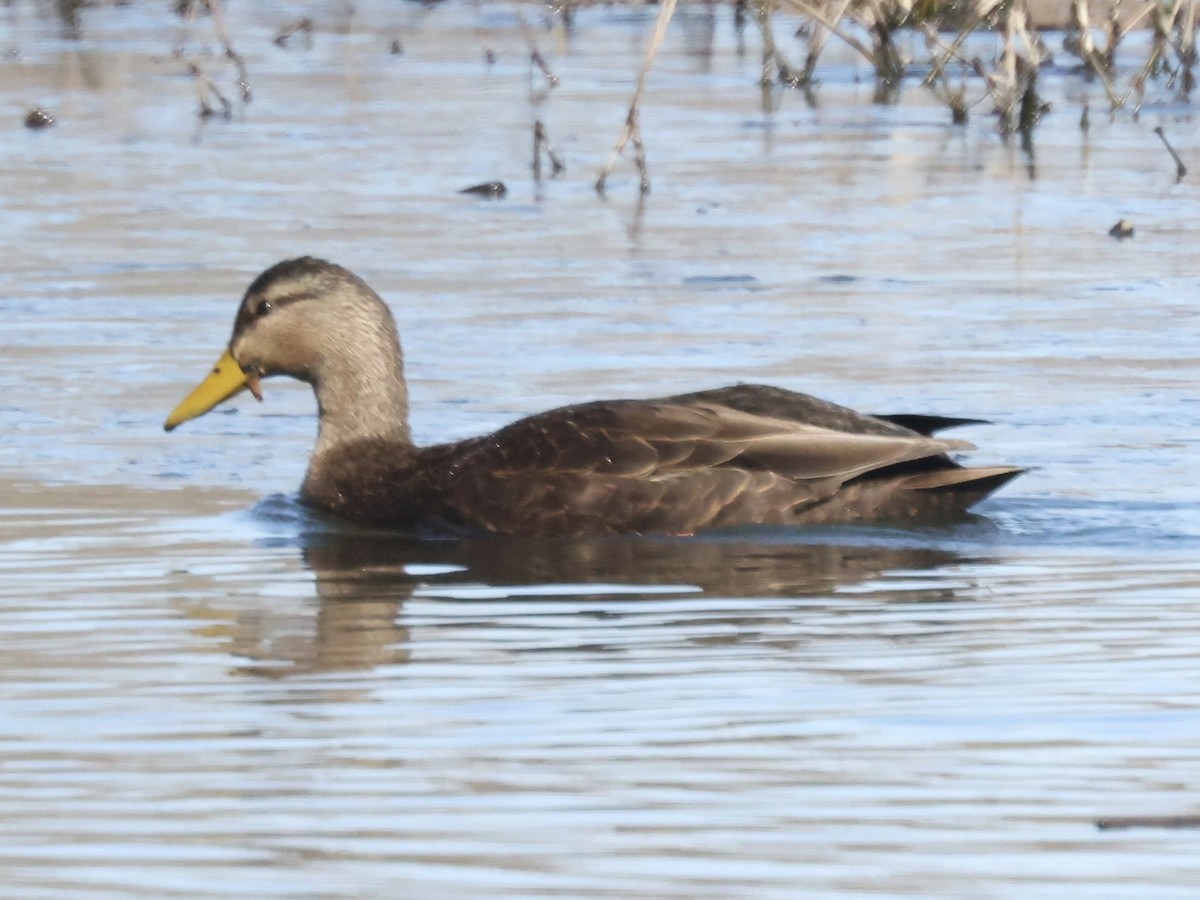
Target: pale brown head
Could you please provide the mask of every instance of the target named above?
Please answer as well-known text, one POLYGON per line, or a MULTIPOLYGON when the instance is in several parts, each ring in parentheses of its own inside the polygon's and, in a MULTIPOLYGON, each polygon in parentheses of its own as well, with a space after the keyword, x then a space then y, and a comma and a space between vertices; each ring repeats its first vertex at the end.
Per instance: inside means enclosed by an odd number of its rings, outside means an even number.
POLYGON ((171 414, 166 423, 167 430, 204 413, 247 387, 261 400, 259 379, 284 374, 312 384, 318 400, 323 427, 334 422, 336 431, 370 435, 391 434, 401 427, 406 433, 407 397, 403 379, 401 351, 391 311, 364 281, 345 268, 320 259, 305 257, 279 262, 259 275, 248 288, 239 307, 227 351, 208 378, 171 414))
POLYGON ((388 308, 371 288, 351 271, 321 259, 303 257, 278 263, 260 274, 246 291, 236 317, 228 350, 241 368, 262 378, 282 373, 310 383, 320 380, 327 367, 341 367, 354 358, 399 355, 399 348, 394 321, 388 308))

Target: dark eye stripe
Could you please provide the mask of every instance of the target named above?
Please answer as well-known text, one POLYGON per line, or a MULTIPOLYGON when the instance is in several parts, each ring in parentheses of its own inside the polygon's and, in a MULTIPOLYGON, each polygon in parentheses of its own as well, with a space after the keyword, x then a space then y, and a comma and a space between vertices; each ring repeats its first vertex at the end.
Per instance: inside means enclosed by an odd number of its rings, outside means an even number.
POLYGON ((262 299, 253 307, 252 316, 257 317, 264 316, 273 310, 293 303, 316 298, 316 294, 309 292, 296 292, 262 299))

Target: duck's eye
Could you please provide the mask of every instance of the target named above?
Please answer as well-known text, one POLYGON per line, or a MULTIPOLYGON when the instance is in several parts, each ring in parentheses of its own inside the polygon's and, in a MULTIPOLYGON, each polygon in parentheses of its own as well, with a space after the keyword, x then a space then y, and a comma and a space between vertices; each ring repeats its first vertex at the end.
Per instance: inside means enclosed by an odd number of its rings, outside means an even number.
POLYGON ((254 310, 255 317, 261 317, 270 313, 273 307, 269 300, 262 300, 257 305, 254 310))

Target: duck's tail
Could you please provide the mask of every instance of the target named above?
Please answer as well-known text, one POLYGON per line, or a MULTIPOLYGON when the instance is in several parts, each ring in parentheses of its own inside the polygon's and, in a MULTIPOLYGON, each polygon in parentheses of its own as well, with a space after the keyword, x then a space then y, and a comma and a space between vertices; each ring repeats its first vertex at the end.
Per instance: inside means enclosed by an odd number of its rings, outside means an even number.
POLYGON ((953 467, 932 470, 903 477, 897 486, 903 490, 922 492, 930 494, 931 505, 950 510, 965 511, 1016 477, 1028 471, 1027 468, 1004 466, 988 467, 953 467))
POLYGON ((979 419, 917 414, 889 414, 887 415, 873 415, 873 417, 910 430, 925 436, 932 436, 939 431, 970 425, 984 425, 993 424, 986 420, 979 419))

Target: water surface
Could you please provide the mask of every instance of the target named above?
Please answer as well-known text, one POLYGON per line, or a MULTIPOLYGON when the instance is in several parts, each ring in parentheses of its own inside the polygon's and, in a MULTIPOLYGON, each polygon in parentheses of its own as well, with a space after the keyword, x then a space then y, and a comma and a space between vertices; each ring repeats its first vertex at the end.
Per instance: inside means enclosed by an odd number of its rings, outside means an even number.
MULTIPOLYGON (((734 32, 727 11, 682 10, 651 80, 643 120, 654 191, 639 203, 633 169, 619 166, 603 202, 590 187, 621 123, 654 9, 581 11, 570 34, 525 14, 561 85, 545 92, 512 8, 358 3, 354 16, 317 4, 313 45, 271 43, 296 10, 273 2, 228 12, 255 94, 231 121, 198 121, 176 21, 152 4, 83 10, 77 39, 32 3, 4 9, 0 71, 0 221, 7 253, 0 274, 0 882, 11 897, 411 897, 1180 896, 1200 881, 1193 831, 1095 828, 1098 818, 1197 814, 1200 718, 1196 432, 1195 186, 1179 182, 1152 128, 1186 136, 1193 111, 1162 92, 1135 117, 1102 115, 1103 98, 1062 67, 1043 76, 1054 110, 1037 129, 1032 154, 998 139, 983 104, 963 129, 916 87, 893 106, 872 106, 868 73, 848 55, 832 54, 812 107, 798 92, 760 94, 757 37, 734 32), (241 290, 264 266, 297 253, 321 254, 359 271, 390 301, 402 329, 419 440, 464 438, 552 405, 602 396, 651 396, 739 381, 771 382, 872 411, 974 416, 995 423, 960 432, 981 447, 974 460, 1035 467, 959 525, 940 529, 750 530, 689 540, 420 540, 337 525, 294 504, 314 428, 312 397, 300 386, 270 381, 262 407, 245 398, 167 437, 161 419, 222 350, 241 290), (540 118, 568 164, 563 177, 535 185, 529 169, 533 120, 540 118), (456 191, 495 178, 510 186, 504 202, 480 202, 456 191), (35 134, 17 124, 38 103, 54 109, 58 124, 35 134), (1132 241, 1106 235, 1119 216, 1135 223, 1132 241)), ((182 46, 228 85, 211 32, 198 22, 182 46)))

